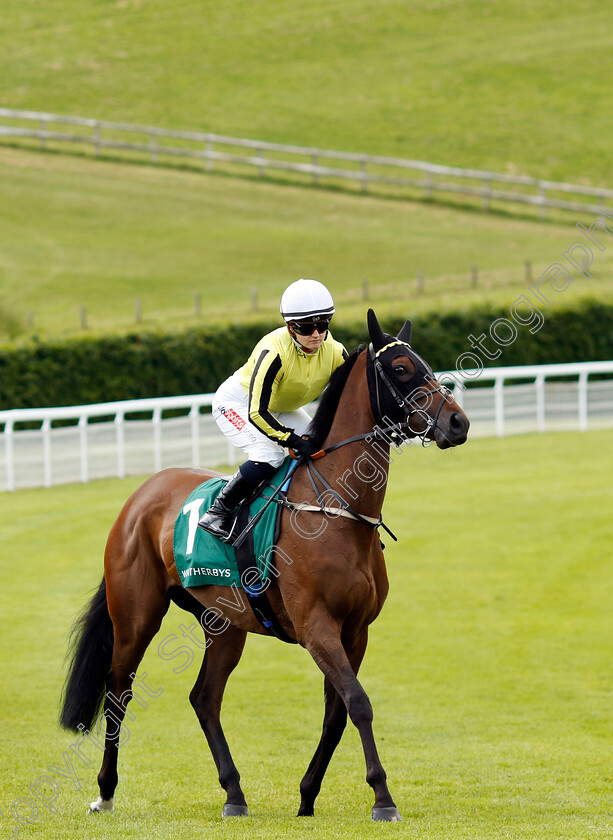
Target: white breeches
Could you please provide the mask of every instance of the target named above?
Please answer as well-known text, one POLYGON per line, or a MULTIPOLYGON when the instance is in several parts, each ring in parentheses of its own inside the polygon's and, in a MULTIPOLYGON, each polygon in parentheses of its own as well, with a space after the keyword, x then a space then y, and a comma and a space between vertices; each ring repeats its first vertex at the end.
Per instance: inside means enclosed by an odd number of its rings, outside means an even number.
MULTIPOLYGON (((266 436, 248 419, 248 396, 235 375, 231 375, 218 389, 213 399, 212 408, 213 417, 223 434, 236 446, 244 452, 249 460, 269 463, 274 466, 280 466, 287 454, 287 449, 266 436)), ((288 413, 271 412, 281 424, 290 428, 298 435, 304 434, 311 421, 311 417, 304 408, 288 413)))

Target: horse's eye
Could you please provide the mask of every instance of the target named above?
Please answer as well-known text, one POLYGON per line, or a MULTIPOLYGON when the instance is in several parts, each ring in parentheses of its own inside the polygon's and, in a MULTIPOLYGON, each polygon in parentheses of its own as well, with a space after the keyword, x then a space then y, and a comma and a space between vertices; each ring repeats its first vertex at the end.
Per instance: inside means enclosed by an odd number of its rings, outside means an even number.
POLYGON ((408 381, 410 378, 410 373, 406 366, 402 365, 394 365, 394 372, 398 377, 402 381, 408 381))

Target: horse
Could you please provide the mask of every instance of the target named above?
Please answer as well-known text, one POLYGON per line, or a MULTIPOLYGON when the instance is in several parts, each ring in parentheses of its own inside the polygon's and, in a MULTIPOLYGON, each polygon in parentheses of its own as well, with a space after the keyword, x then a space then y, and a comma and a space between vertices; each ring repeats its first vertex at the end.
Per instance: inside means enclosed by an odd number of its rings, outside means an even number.
MULTIPOLYGON (((325 704, 323 728, 316 751, 301 781, 299 816, 314 816, 314 804, 328 766, 349 718, 359 732, 366 764, 366 780, 374 792, 372 820, 399 821, 400 813, 390 793, 373 734, 371 703, 357 676, 367 645, 369 625, 380 615, 389 587, 379 529, 392 448, 417 440, 444 449, 465 443, 470 422, 449 391, 437 381, 428 363, 410 346, 411 322, 407 320, 396 337, 383 332, 374 312, 368 310, 369 345, 355 350, 331 376, 309 430, 318 452, 299 459, 286 495, 267 596, 286 638, 304 647, 324 674, 325 704)), ((74 626, 59 723, 68 730, 87 734, 102 707, 106 725, 103 760, 98 776, 99 798, 89 806, 91 811, 113 811, 122 724, 130 698, 139 696, 134 687, 137 668, 172 601, 199 616, 207 639, 203 662, 189 697, 217 766, 219 782, 226 795, 222 816, 243 816, 249 813, 237 770, 220 722, 221 703, 227 679, 240 661, 247 633, 270 634, 251 610, 232 608, 227 587, 213 584, 183 587, 173 557, 173 526, 190 491, 220 473, 192 468, 170 468, 153 475, 130 496, 110 531, 104 556, 104 576, 98 589, 74 626)))

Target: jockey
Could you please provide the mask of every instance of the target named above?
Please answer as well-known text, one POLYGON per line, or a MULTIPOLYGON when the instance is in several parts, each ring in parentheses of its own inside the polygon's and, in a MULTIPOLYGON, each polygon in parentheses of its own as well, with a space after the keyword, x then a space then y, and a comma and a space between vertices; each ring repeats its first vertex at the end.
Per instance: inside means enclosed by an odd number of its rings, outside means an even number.
POLYGON ((299 455, 312 454, 312 443, 305 433, 312 419, 303 407, 320 396, 333 371, 342 364, 347 355, 343 345, 333 339, 328 328, 335 309, 331 294, 323 284, 311 279, 300 279, 289 286, 282 295, 280 309, 286 324, 263 337, 255 347, 246 363, 220 385, 214 397, 212 406, 213 416, 223 434, 235 445, 244 451, 248 458, 240 467, 199 522, 200 527, 223 540, 229 540, 231 511, 257 486, 272 475, 285 459, 284 448, 292 448, 299 455))

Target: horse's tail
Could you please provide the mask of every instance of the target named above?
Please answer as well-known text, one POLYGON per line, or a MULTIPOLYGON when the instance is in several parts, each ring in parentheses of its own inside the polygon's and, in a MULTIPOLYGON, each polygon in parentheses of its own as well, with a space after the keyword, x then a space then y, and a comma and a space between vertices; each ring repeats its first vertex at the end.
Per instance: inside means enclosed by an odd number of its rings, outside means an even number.
POLYGON ((60 726, 75 732, 89 729, 101 707, 105 693, 106 682, 111 666, 114 640, 113 625, 109 614, 106 595, 106 582, 103 578, 99 588, 82 614, 75 622, 71 633, 69 650, 70 664, 64 688, 60 716, 60 726))

